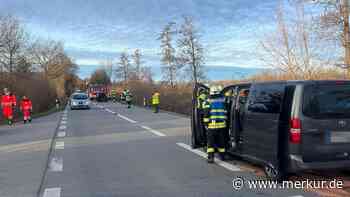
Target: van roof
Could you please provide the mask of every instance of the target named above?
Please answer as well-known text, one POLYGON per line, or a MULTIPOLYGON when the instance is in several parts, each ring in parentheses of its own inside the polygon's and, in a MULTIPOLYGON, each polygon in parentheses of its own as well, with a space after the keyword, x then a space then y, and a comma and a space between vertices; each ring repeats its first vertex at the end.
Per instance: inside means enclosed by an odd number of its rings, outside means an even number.
POLYGON ((251 83, 254 84, 277 84, 281 83, 294 84, 328 84, 328 83, 332 84, 343 83, 350 84, 350 80, 282 80, 278 81, 273 81, 255 82, 251 83))

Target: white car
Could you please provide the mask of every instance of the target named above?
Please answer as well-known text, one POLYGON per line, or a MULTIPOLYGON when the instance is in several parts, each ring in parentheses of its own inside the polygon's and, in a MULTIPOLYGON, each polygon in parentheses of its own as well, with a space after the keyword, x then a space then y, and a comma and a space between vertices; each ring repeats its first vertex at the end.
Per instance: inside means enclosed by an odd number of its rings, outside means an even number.
POLYGON ((70 102, 69 101, 71 110, 76 109, 90 109, 90 103, 88 95, 84 93, 75 93, 71 95, 70 102))

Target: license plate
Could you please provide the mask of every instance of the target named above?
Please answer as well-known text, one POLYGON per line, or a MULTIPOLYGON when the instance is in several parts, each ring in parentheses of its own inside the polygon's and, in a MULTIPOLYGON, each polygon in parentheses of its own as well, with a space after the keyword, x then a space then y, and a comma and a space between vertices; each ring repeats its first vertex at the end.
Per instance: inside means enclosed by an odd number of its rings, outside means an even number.
POLYGON ((350 131, 343 131, 341 132, 331 132, 331 143, 350 143, 350 131))

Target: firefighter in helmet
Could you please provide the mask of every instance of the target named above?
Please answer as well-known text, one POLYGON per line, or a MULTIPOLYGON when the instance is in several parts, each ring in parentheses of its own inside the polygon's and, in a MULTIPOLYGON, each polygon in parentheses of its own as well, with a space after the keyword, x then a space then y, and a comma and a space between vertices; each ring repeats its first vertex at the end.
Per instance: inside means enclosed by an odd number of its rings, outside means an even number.
POLYGON ((204 118, 203 122, 205 123, 207 132, 207 143, 208 163, 214 163, 214 155, 216 149, 219 153, 220 159, 225 161, 225 137, 227 130, 227 108, 224 95, 221 94, 222 86, 211 86, 210 89, 209 97, 204 105, 204 118))
POLYGON ((131 108, 132 100, 133 96, 131 92, 130 93, 129 89, 126 89, 124 93, 125 97, 125 101, 126 101, 128 109, 129 108, 131 108))
POLYGON ((32 102, 27 96, 23 96, 23 97, 20 103, 20 109, 22 112, 23 116, 23 120, 24 124, 28 121, 29 122, 31 122, 32 118, 31 120, 32 106, 32 102))
POLYGON ((160 97, 160 93, 156 90, 155 90, 152 95, 152 101, 153 111, 154 113, 158 113, 159 111, 160 97))
POLYGON ((4 95, 1 96, 1 106, 3 114, 3 117, 8 121, 6 122, 10 125, 12 125, 13 121, 13 109, 16 103, 16 102, 11 94, 7 88, 4 88, 4 95))

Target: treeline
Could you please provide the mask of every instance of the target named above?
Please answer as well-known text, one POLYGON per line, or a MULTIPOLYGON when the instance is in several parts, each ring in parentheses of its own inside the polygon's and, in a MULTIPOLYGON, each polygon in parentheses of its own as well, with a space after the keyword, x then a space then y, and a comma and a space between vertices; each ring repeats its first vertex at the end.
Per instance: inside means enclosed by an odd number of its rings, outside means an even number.
POLYGON ((37 38, 31 35, 25 28, 23 23, 17 18, 13 16, 0 16, 0 88, 2 93, 3 88, 7 87, 11 92, 15 93, 18 99, 24 95, 29 96, 33 101, 34 112, 40 112, 45 111, 54 105, 54 101, 57 97, 64 101, 66 97, 73 91, 80 79, 75 75, 77 66, 64 50, 63 43, 56 41, 47 39, 37 38))
POLYGON ((248 80, 260 80, 313 79, 348 79, 350 76, 350 54, 349 5, 347 0, 334 1, 328 0, 316 0, 314 1, 288 1, 285 5, 281 4, 276 11, 276 30, 265 37, 261 42, 259 53, 263 63, 271 69, 252 77, 248 80))

